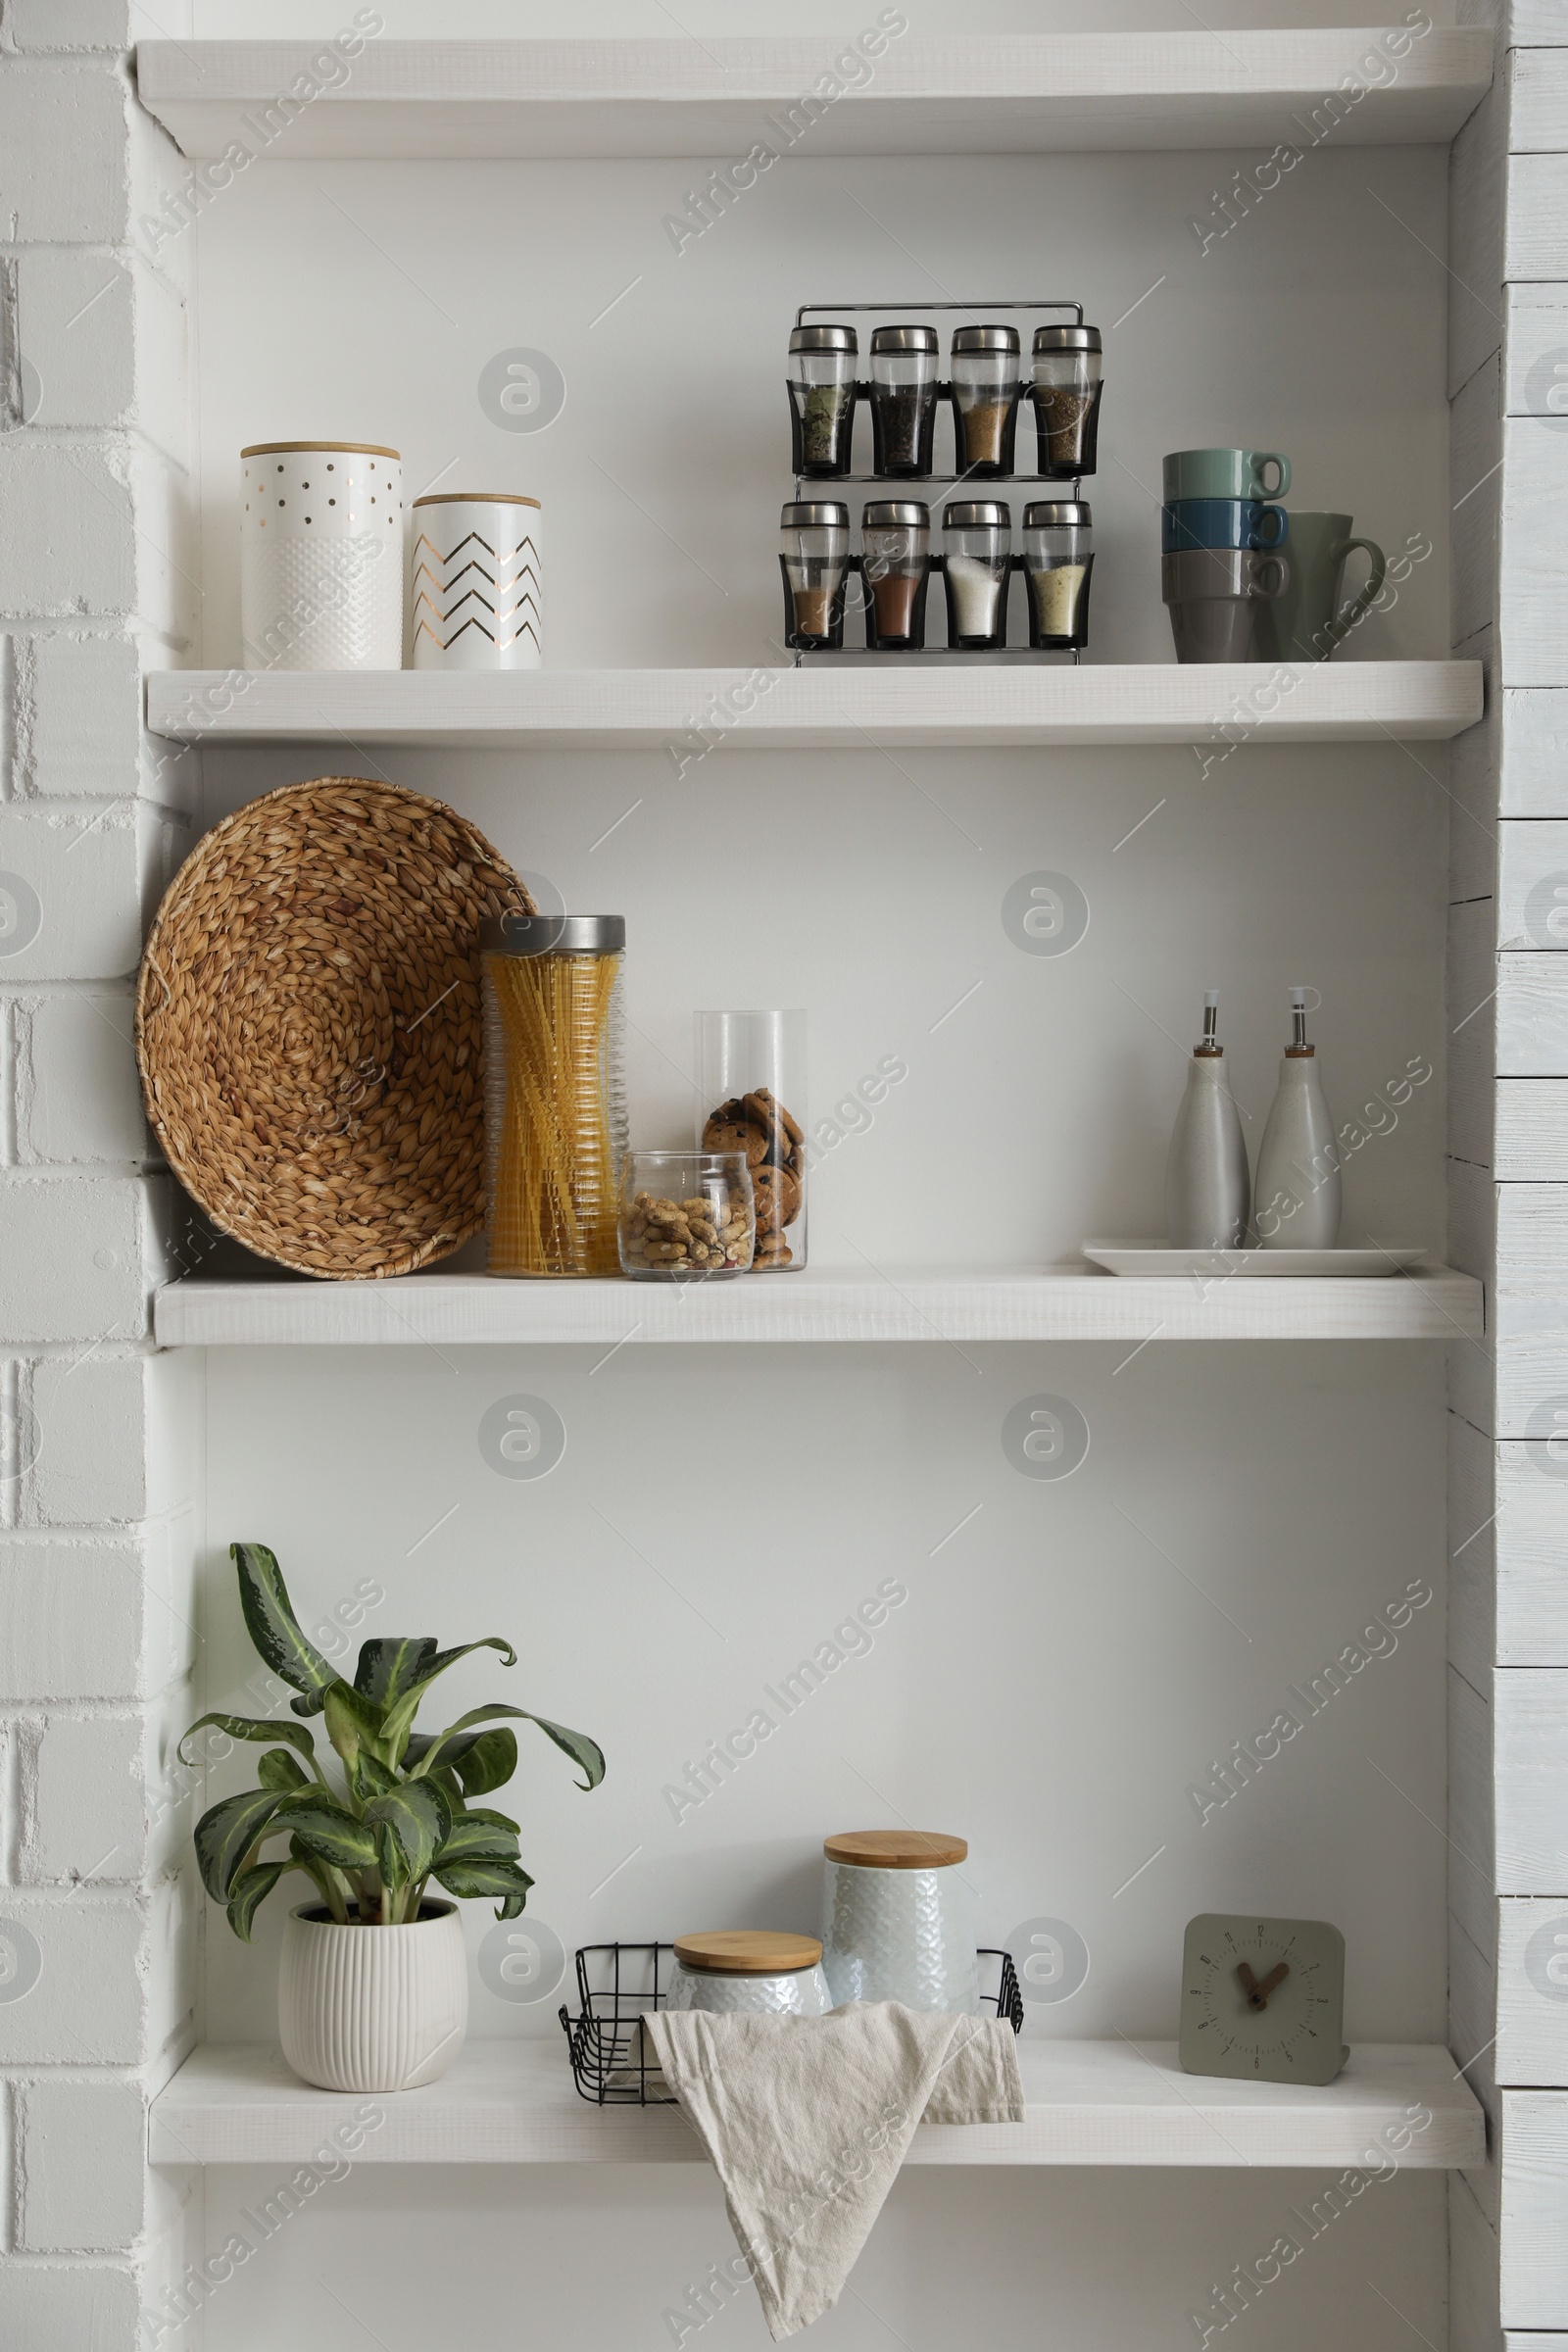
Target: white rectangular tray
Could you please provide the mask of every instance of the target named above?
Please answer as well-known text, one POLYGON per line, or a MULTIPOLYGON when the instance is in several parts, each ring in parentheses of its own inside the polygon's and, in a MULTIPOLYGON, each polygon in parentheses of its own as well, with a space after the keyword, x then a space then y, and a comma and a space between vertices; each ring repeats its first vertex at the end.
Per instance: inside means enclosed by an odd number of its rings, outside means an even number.
POLYGON ((1426 1250, 1399 1244, 1370 1248, 1200 1250, 1179 1249, 1163 1241, 1087 1241, 1081 1247, 1083 1257, 1120 1277, 1193 1275, 1218 1279, 1239 1276, 1250 1278, 1389 1278, 1408 1271, 1426 1261, 1426 1250))

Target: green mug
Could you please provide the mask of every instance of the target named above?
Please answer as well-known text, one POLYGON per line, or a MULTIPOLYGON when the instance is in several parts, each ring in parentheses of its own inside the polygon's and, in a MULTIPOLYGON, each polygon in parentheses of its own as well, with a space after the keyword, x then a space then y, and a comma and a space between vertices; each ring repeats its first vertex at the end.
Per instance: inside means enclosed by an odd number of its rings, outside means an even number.
POLYGON ((1279 453, 1234 448, 1211 448, 1169 453, 1163 459, 1163 495, 1166 503, 1198 498, 1243 499, 1250 501, 1279 499, 1290 489, 1291 477, 1290 459, 1279 453))
POLYGON ((1310 662, 1329 659, 1382 593, 1387 567, 1383 550, 1368 538, 1353 536, 1351 515, 1291 512, 1290 522, 1290 580, 1281 597, 1259 608, 1255 659, 1310 662), (1342 609, 1341 594, 1345 563, 1354 549, 1368 553, 1370 573, 1358 595, 1342 609))

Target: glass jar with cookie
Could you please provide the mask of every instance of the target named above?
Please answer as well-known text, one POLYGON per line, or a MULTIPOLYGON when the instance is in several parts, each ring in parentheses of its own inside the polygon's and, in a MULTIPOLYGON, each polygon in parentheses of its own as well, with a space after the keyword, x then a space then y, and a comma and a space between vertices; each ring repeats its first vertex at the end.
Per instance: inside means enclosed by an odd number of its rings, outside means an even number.
POLYGON ((797 1270, 807 1263, 806 1165, 806 1014, 798 1010, 700 1011, 696 1016, 697 1144, 705 1152, 742 1154, 751 1177, 755 1213, 754 1272, 797 1270))

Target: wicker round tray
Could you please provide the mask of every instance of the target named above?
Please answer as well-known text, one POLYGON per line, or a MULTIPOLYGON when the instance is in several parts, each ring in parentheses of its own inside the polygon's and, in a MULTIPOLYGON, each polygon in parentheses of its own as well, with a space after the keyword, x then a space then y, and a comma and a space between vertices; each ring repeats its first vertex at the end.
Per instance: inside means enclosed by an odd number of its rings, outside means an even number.
POLYGON ((136 1003, 136 1046, 150 1118, 173 1173, 218 1226, 253 1251, 297 1271, 340 1279, 399 1275, 449 1254, 480 1228, 483 1211, 482 1031, 477 938, 481 920, 513 906, 535 912, 527 893, 481 834, 445 806, 385 783, 326 776, 272 792, 224 819, 200 842, 164 896, 142 960, 136 1003))

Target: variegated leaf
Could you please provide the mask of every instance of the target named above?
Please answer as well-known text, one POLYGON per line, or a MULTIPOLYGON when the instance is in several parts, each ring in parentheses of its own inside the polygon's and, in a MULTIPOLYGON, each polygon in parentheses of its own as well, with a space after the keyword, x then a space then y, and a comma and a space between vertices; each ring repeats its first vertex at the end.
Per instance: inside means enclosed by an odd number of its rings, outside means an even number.
POLYGON ((514 1666, 516 1654, 512 1645, 501 1637, 490 1637, 450 1650, 437 1652, 422 1660, 417 1671, 395 1701, 386 1709, 383 1736, 391 1756, 400 1757, 419 1705, 430 1684, 453 1665, 481 1648, 493 1648, 502 1654, 503 1664, 514 1666))
POLYGON ((454 1864, 476 1860, 517 1861, 518 1832, 510 1824, 501 1823, 501 1818, 465 1814, 455 1820, 437 1854, 434 1867, 438 1873, 454 1864))
POLYGON ((253 1844, 279 1811, 295 1802, 278 1791, 265 1788, 243 1792, 220 1802, 203 1815, 194 1832, 195 1852, 204 1886, 215 1900, 227 1901, 234 1878, 253 1844))
POLYGON ((256 1865, 241 1872, 232 1885, 227 1903, 228 1924, 240 1940, 249 1943, 255 1915, 260 1905, 272 1890, 282 1876, 296 1866, 290 1859, 256 1865))
POLYGON ((178 1751, 182 1761, 189 1765, 196 1760, 186 1754, 186 1744, 200 1730, 214 1726, 233 1740, 255 1742, 284 1741, 308 1759, 315 1759, 314 1736, 301 1724, 238 1716, 219 1712, 205 1715, 190 1726, 181 1739, 178 1751))
POLYGON ((351 1872, 374 1869, 378 1861, 374 1835, 349 1812, 323 1798, 319 1801, 296 1800, 291 1808, 287 1825, 306 1851, 340 1869, 351 1872))
POLYGON ((236 1567, 243 1616, 253 1644, 265 1664, 301 1694, 290 1703, 294 1714, 307 1717, 320 1712, 324 1691, 339 1679, 334 1666, 310 1642, 297 1623, 278 1562, 269 1547, 259 1544, 235 1543, 229 1548, 236 1567))
POLYGON ((517 1916, 524 1908, 527 1892, 534 1882, 517 1864, 488 1860, 473 1860, 441 1867, 434 1874, 442 1886, 460 1900, 494 1895, 503 1897, 495 1916, 502 1920, 517 1916))
POLYGON ((367 1641, 361 1647, 353 1687, 383 1711, 417 1680, 420 1668, 438 1652, 435 1637, 408 1637, 367 1641))
POLYGON ((455 1737, 476 1725, 501 1719, 529 1721, 537 1725, 547 1737, 585 1771, 584 1791, 590 1790, 604 1780, 607 1762, 597 1742, 587 1736, 506 1703, 473 1709, 459 1719, 427 1751, 423 1769, 428 1770, 433 1763, 444 1761, 445 1751, 455 1737))
POLYGON ((384 1880, 390 1886, 425 1877, 452 1825, 451 1809, 444 1792, 427 1779, 401 1785, 388 1793, 374 1798, 365 1807, 364 1826, 376 1836, 384 1880), (389 1838, 395 1849, 394 1871, 389 1875, 386 1865, 389 1838))
POLYGON ((389 1753, 384 1742, 382 1713, 379 1707, 347 1683, 338 1678, 322 1696, 325 1724, 332 1746, 351 1773, 358 1754, 366 1747, 380 1760, 389 1753))

